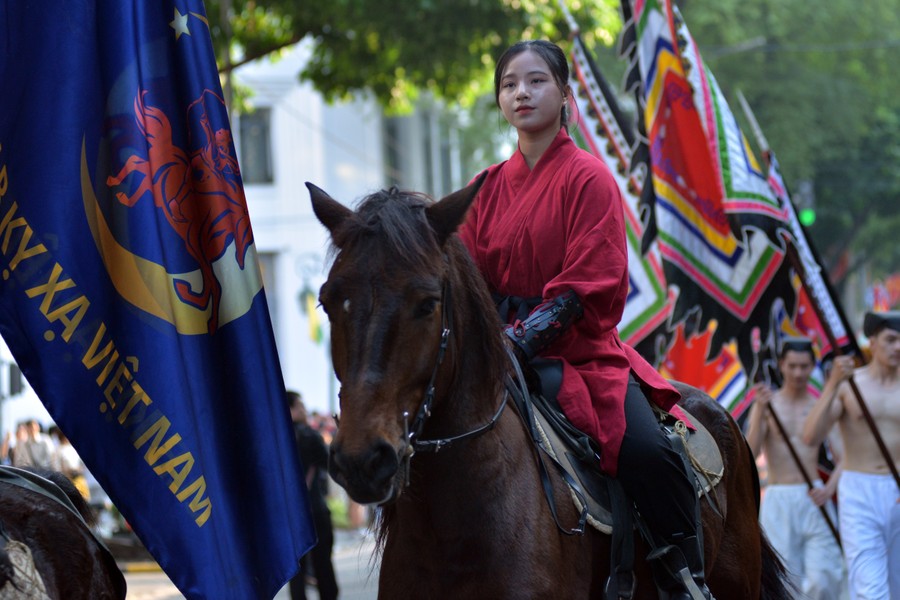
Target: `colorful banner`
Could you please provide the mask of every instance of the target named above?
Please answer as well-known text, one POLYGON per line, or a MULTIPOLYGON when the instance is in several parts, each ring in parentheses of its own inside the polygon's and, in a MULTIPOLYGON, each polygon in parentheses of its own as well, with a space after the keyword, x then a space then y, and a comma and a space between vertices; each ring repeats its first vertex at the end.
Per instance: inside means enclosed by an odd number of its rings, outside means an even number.
MULTIPOLYGON (((784 336, 801 333, 827 341, 805 287, 798 284, 797 273, 804 273, 804 283, 818 299, 817 288, 823 288, 816 259, 810 260, 805 237, 797 246, 806 270, 798 270, 797 253, 788 243, 800 226, 790 204, 773 183, 773 169, 767 169, 756 158, 711 72, 706 68, 680 14, 670 2, 622 1, 626 24, 620 49, 631 62, 626 84, 634 91, 639 109, 638 130, 643 133, 632 150, 632 172, 649 173, 642 189, 633 195, 640 198, 638 212, 651 215, 641 248, 658 247, 666 282, 674 299, 666 345, 656 356, 648 356, 668 375, 703 388, 740 417, 747 404, 744 391, 756 379, 777 376, 777 351, 784 336)), ((840 327, 836 328, 839 344, 847 339, 840 327)), ((830 295, 824 309, 837 311, 830 295)), ((832 349, 825 342, 818 347, 826 354, 832 349)))
MULTIPOLYGON (((634 15, 636 43, 633 47, 634 67, 640 75, 638 95, 646 131, 654 199, 651 207, 656 220, 657 238, 662 256, 678 270, 677 277, 716 301, 716 309, 701 310, 703 324, 725 318, 747 322, 781 265, 785 253, 757 228, 749 229, 737 207, 751 207, 750 215, 768 214, 768 206, 778 203, 776 198, 761 199, 766 177, 754 173, 756 161, 734 155, 735 147, 749 153, 747 144, 727 143, 728 138, 743 140, 733 118, 722 118, 724 102, 716 97, 714 79, 705 72, 696 53, 683 58, 677 40, 681 41, 685 52, 694 49, 685 28, 669 4, 639 3, 643 11, 634 15)), ((669 284, 679 284, 670 277, 669 284)))
MULTIPOLYGON (((778 230, 778 235, 787 242, 788 256, 793 271, 792 285, 797 293, 797 302, 791 318, 791 325, 795 331, 787 335, 799 335, 812 339, 820 362, 829 360, 835 353, 862 355, 836 294, 821 265, 821 260, 800 220, 780 171, 779 163, 751 109, 742 93, 738 92, 738 98, 755 138, 765 157, 767 165, 767 180, 772 191, 786 215, 784 228, 778 230)), ((783 318, 780 330, 785 331, 787 327, 783 318)))
POLYGON ((823 357, 833 353, 835 344, 843 353, 860 353, 854 336, 834 291, 823 270, 820 259, 800 221, 781 174, 778 162, 773 152, 764 145, 764 138, 760 131, 759 138, 763 144, 768 164, 768 178, 771 187, 778 196, 787 214, 787 226, 788 230, 785 234, 793 248, 792 255, 795 261, 794 270, 802 277, 805 293, 802 306, 804 310, 797 317, 803 321, 798 325, 806 336, 819 341, 819 347, 823 357))
POLYGON ((667 285, 665 265, 656 236, 655 222, 641 219, 642 193, 647 183, 647 166, 638 162, 635 169, 630 168, 635 159, 636 139, 618 104, 618 100, 577 34, 574 39, 572 59, 573 71, 572 85, 577 106, 576 139, 583 147, 605 162, 619 184, 623 196, 629 249, 629 293, 619 329, 622 339, 634 347, 668 377, 690 382, 706 390, 727 407, 738 403, 746 385, 747 377, 737 356, 734 344, 722 345, 717 354, 710 357, 711 329, 698 335, 686 335, 684 323, 672 325, 671 320, 679 288, 667 285))
POLYGON ((866 291, 867 304, 873 311, 882 312, 894 309, 900 304, 900 274, 895 273, 881 280, 875 280, 871 286, 866 291))
POLYGON ((134 530, 185 596, 192 598, 272 598, 292 575, 314 538, 244 194, 201 0, 130 1, 112 0, 4 0, 0 16, 0 267, 0 332, 35 391, 134 530))

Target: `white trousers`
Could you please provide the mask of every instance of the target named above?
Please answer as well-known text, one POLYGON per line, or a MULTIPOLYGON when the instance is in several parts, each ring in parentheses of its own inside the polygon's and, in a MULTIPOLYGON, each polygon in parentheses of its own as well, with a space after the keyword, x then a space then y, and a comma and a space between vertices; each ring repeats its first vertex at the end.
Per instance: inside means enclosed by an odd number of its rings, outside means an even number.
POLYGON ((850 592, 852 600, 900 600, 900 503, 900 492, 892 475, 878 475, 844 470, 838 488, 838 504, 841 516, 840 531, 849 573, 850 592))
MULTIPOLYGON (((807 484, 774 484, 767 487, 760 510, 760 522, 772 545, 782 557, 796 587, 802 594, 801 598, 812 600, 837 600, 846 596, 846 581, 844 566, 839 546, 819 508, 809 498, 807 484)), ((830 501, 825 505, 833 524, 838 526, 833 505, 830 501)))

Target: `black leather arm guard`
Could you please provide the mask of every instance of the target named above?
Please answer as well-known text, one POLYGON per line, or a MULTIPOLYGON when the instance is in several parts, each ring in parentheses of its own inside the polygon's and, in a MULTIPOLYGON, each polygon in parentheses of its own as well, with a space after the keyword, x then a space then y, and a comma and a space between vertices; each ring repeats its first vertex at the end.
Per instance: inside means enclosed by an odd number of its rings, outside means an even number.
POLYGON ((561 335, 572 323, 583 315, 583 307, 576 293, 570 290, 562 295, 538 305, 524 321, 517 321, 505 328, 505 333, 512 341, 517 351, 528 360, 532 359, 542 350, 561 335))

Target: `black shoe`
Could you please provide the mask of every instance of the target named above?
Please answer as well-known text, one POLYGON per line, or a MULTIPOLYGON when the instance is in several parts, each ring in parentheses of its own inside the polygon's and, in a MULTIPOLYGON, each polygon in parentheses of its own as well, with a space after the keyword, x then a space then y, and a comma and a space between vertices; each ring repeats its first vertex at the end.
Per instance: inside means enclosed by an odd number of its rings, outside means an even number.
POLYGON ((668 596, 669 600, 715 600, 705 582, 702 548, 697 536, 691 536, 676 540, 673 544, 659 548, 648 557, 654 564, 654 572, 659 586, 668 596))
MULTIPOLYGON (((691 580, 696 586, 697 590, 690 590, 682 592, 681 595, 675 594, 673 598, 679 600, 693 600, 698 592, 704 600, 714 600, 714 599, 705 582, 705 576, 702 545, 697 536, 690 536, 674 542, 676 546, 680 551, 684 558, 691 580)), ((686 579, 687 575, 682 573, 681 578, 686 579)), ((684 587, 689 587, 690 583, 686 583, 684 587)))

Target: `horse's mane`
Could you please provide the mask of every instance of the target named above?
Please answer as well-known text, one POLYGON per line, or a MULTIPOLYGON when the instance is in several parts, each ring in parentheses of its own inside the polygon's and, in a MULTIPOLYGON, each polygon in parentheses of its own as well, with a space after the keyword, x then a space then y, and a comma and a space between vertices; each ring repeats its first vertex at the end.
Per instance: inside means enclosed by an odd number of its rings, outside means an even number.
MULTIPOLYGON (((475 362, 485 368, 486 372, 478 375, 497 384, 499 390, 509 365, 502 334, 501 322, 496 307, 485 282, 468 252, 458 237, 454 235, 447 242, 447 251, 452 263, 456 265, 455 273, 459 280, 454 282, 456 308, 455 315, 457 322, 463 321, 460 314, 463 310, 475 322, 467 326, 479 333, 474 337, 481 338, 481 353, 471 352, 464 353, 475 362), (467 305, 461 306, 464 301, 467 305)), ((457 329, 454 338, 454 351, 458 352, 468 332, 457 329)))
POLYGON ((378 191, 364 198, 351 219, 347 219, 333 235, 333 249, 342 248, 368 238, 378 238, 378 245, 393 256, 405 261, 413 261, 433 250, 434 240, 423 235, 426 223, 425 208, 434 201, 428 196, 417 192, 402 192, 396 186, 389 189, 378 191))
MULTIPOLYGON (((425 209, 435 201, 429 196, 418 192, 402 191, 395 186, 369 195, 361 202, 353 219, 348 219, 339 231, 335 244, 339 246, 370 236, 378 239, 378 246, 391 255, 395 261, 413 266, 430 254, 440 251, 436 237, 427 220, 425 209)), ((507 359, 500 334, 500 321, 486 284, 477 269, 468 252, 457 236, 453 235, 447 240, 443 249, 448 259, 454 306, 454 321, 461 325, 454 330, 455 347, 460 348, 465 333, 484 332, 482 346, 484 353, 473 363, 497 367, 493 373, 483 373, 491 381, 500 381, 507 365, 507 359), (487 332, 499 332, 493 336, 487 332)))
MULTIPOLYGON (((424 210, 435 201, 429 196, 420 192, 403 191, 395 186, 372 194, 361 201, 355 213, 333 232, 332 254, 340 254, 340 250, 370 240, 376 240, 379 250, 390 255, 394 263, 406 267, 414 267, 429 255, 439 251, 436 237, 428 221, 424 210)), ((453 235, 446 242, 444 248, 450 267, 451 284, 454 290, 455 320, 460 324, 466 316, 475 320, 475 331, 499 331, 500 322, 487 287, 466 249, 457 236, 453 235)), ((500 336, 488 336, 483 342, 487 356, 480 359, 494 365, 505 365, 506 357, 500 336)))

